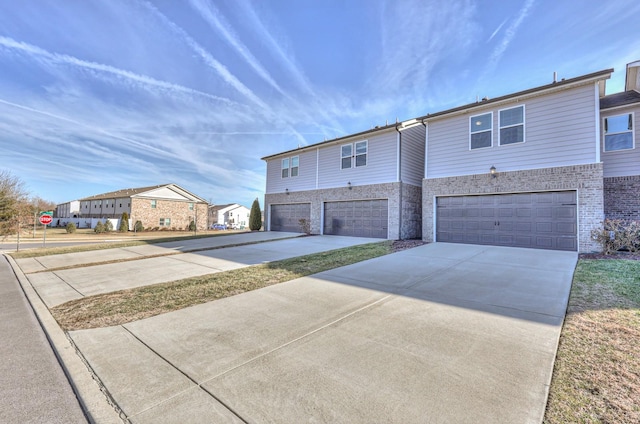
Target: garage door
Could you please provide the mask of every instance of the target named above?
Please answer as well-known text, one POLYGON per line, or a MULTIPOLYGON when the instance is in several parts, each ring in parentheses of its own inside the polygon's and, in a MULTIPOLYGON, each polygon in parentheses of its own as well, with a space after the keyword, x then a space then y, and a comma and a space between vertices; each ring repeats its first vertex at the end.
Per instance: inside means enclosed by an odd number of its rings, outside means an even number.
POLYGON ((577 251, 577 211, 575 191, 529 193, 471 196, 441 197, 436 198, 436 241, 492 245, 577 251))
POLYGON ((304 218, 310 222, 310 203, 300 203, 298 204, 281 204, 271 205, 270 227, 270 231, 303 232, 299 220, 304 218))
POLYGON ((384 238, 388 238, 388 200, 382 200, 349 201, 341 202, 326 202, 324 208, 324 234, 354 236, 361 237, 384 238))

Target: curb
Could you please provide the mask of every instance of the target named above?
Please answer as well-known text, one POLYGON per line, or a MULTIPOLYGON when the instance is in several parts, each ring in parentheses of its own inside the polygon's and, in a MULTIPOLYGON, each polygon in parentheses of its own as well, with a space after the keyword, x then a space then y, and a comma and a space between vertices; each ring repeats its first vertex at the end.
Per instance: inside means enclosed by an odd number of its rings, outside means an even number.
POLYGON ((30 283, 18 265, 10 255, 5 255, 19 282, 21 287, 50 343, 89 422, 101 424, 122 424, 124 421, 116 411, 91 375, 90 371, 77 353, 75 348, 70 342, 66 335, 59 326, 30 283))

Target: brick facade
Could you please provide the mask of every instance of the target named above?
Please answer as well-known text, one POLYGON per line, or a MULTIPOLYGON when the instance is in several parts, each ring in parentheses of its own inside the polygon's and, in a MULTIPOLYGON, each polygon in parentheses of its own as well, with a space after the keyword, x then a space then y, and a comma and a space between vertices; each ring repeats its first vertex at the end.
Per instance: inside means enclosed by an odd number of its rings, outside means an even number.
POLYGON ((604 178, 604 200, 605 216, 610 219, 636 220, 640 220, 640 174, 633 176, 611 177, 604 178))
POLYGON ((433 241, 435 228, 434 202, 436 196, 491 194, 548 191, 577 190, 578 203, 577 209, 578 217, 578 248, 580 252, 598 251, 600 246, 591 240, 591 231, 599 227, 604 217, 603 176, 603 163, 591 164, 507 172, 499 172, 497 178, 493 178, 488 174, 484 174, 428 179, 423 180, 422 197, 423 201, 422 212, 423 224, 422 238, 426 241, 433 241))
POLYGON ((152 207, 152 199, 146 198, 131 198, 131 217, 133 225, 139 220, 145 228, 164 227, 160 225, 160 219, 170 219, 170 225, 165 225, 166 228, 178 230, 185 230, 197 212, 196 222, 198 230, 206 230, 208 221, 208 205, 205 203, 199 203, 182 201, 155 199, 155 208, 152 207), (190 210, 190 204, 194 204, 194 209, 190 210))
POLYGON ((264 219, 265 225, 268 229, 270 204, 310 203, 311 234, 320 234, 322 227, 322 211, 325 202, 340 201, 350 201, 378 199, 387 199, 389 211, 388 238, 393 240, 419 237, 421 228, 420 218, 421 214, 421 187, 400 183, 388 183, 359 186, 334 188, 270 194, 265 195, 264 212, 264 219))

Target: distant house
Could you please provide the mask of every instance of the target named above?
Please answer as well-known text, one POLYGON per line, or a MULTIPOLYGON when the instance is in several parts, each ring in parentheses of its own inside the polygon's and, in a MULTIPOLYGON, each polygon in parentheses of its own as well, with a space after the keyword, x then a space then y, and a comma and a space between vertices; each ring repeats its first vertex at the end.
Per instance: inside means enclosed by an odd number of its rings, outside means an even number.
POLYGON ((407 239, 421 237, 421 186, 424 169, 425 126, 419 121, 410 120, 381 127, 262 158, 267 164, 267 175, 264 222, 267 230, 304 232, 300 220, 310 224, 310 229, 313 234, 345 235, 395 239, 407 239))
POLYGON ((56 218, 64 219, 71 218, 78 218, 80 210, 80 200, 75 200, 69 202, 63 203, 56 206, 55 215, 56 218))
POLYGON ((94 226, 98 219, 119 219, 125 211, 130 217, 130 229, 139 220, 145 228, 152 228, 185 229, 191 221, 195 221, 197 228, 203 230, 207 228, 207 211, 208 203, 202 198, 174 184, 166 184, 147 187, 124 189, 92 196, 79 200, 78 219, 69 219, 81 227, 94 226))
POLYGON ((265 224, 270 231, 301 231, 300 219, 308 220, 313 234, 338 234, 396 239, 420 237, 427 241, 496 245, 589 252, 600 249, 590 236, 605 218, 640 219, 640 151, 635 143, 640 135, 636 120, 640 110, 640 61, 627 65, 625 92, 605 96, 605 86, 614 69, 609 69, 569 79, 555 80, 546 85, 433 113, 411 120, 264 157, 267 163, 265 205, 265 224))
POLYGON ((234 204, 216 205, 209 205, 209 221, 210 225, 217 224, 223 224, 233 228, 234 226, 241 227, 248 227, 250 211, 250 209, 242 205, 235 203, 234 204))

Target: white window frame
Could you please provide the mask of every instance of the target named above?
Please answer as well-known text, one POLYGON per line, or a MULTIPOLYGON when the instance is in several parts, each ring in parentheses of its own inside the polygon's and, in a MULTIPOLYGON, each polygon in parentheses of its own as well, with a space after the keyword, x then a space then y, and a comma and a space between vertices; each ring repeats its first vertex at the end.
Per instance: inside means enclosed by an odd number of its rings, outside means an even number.
POLYGON ((171 218, 159 218, 159 226, 167 227, 171 226, 171 218))
POLYGON ((524 104, 516 106, 498 110, 499 123, 498 136, 498 141, 499 139, 498 145, 501 146, 517 145, 518 144, 525 143, 526 139, 526 130, 525 119, 526 121, 525 114, 526 112, 524 104), (502 144, 501 134, 501 130, 503 129, 516 127, 518 126, 522 126, 523 132, 523 136, 522 141, 512 143, 502 144), (517 124, 506 125, 502 126, 501 112, 510 110, 518 108, 522 108, 522 122, 517 124))
POLYGON ((290 158, 290 171, 289 173, 291 177, 297 177, 299 174, 299 156, 294 156, 290 158), (297 165, 294 166, 294 159, 297 164, 297 165))
POLYGON ((157 207, 157 201, 156 199, 152 199, 150 202, 151 206, 152 209, 156 209, 157 207))
POLYGON ((297 155, 295 156, 289 157, 281 159, 281 179, 287 178, 291 178, 299 176, 299 156, 297 155), (295 159, 297 165, 293 165, 295 159))
POLYGON ((494 124, 493 115, 493 110, 488 112, 480 113, 469 117, 469 150, 479 150, 493 147, 493 122, 494 124), (474 134, 479 134, 485 132, 490 132, 490 137, 491 143, 489 146, 479 147, 472 147, 472 138, 474 134), (490 118, 490 123, 491 125, 489 129, 487 129, 476 131, 472 131, 473 128, 474 118, 476 119, 489 114, 490 118))
POLYGON ((290 159, 291 158, 283 158, 281 161, 281 178, 287 178, 289 177, 290 159))
POLYGON ((340 146, 340 166, 341 170, 355 168, 366 167, 368 163, 368 140, 363 140, 352 143, 344 144, 340 146), (347 155, 345 155, 343 149, 348 146, 350 149, 350 153, 347 155), (364 157, 364 164, 358 164, 358 157, 364 157), (358 147, 362 147, 364 144, 364 152, 357 153, 358 147), (349 166, 344 166, 345 162, 344 161, 345 159, 349 159, 349 166))
POLYGON ((634 112, 628 112, 626 113, 608 116, 603 118, 602 126, 603 130, 602 145, 603 152, 615 152, 635 149, 635 117, 634 112), (610 150, 605 149, 607 145, 606 140, 607 135, 623 134, 625 133, 631 133, 632 139, 632 144, 630 148, 610 150), (625 116, 631 116, 631 130, 607 134, 607 120, 614 117, 625 116))

